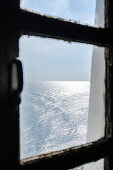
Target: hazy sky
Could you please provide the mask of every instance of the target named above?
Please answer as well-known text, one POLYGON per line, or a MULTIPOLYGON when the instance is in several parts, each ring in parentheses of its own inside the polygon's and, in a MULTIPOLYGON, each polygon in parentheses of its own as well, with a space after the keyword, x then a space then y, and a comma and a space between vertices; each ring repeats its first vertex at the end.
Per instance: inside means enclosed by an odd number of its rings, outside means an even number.
MULTIPOLYGON (((64 81, 65 80, 69 81, 74 80, 79 81, 90 80, 91 63, 93 46, 91 45, 82 44, 78 43, 70 43, 59 40, 45 38, 33 37, 23 36, 20 40, 20 56, 23 62, 24 72, 24 79, 27 80, 60 80, 64 81)), ((96 0, 40 0, 24 0, 21 2, 21 6, 29 10, 43 14, 48 14, 57 17, 79 21, 80 23, 94 25, 96 0)))

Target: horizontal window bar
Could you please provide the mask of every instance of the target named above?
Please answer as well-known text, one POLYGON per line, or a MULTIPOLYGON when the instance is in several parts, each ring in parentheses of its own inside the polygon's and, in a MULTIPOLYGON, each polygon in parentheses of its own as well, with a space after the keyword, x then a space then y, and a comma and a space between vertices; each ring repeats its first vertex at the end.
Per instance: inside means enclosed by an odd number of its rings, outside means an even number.
POLYGON ((68 22, 63 20, 52 18, 46 16, 42 16, 38 14, 36 14, 22 10, 20 10, 19 19, 19 28, 21 32, 21 34, 33 35, 45 37, 49 37, 58 39, 62 39, 71 42, 71 41, 75 42, 79 42, 97 45, 102 46, 109 46, 110 42, 110 33, 107 29, 97 28, 90 27, 86 25, 82 25, 75 23, 68 22))
POLYGON ((54 152, 48 154, 40 155, 39 156, 26 159, 21 160, 21 165, 23 165, 24 166, 19 166, 24 169, 24 168, 28 170, 32 168, 34 169, 34 170, 38 168, 41 169, 54 169, 54 167, 58 169, 67 169, 76 167, 85 163, 91 162, 92 161, 96 161, 101 158, 105 157, 110 152, 111 140, 109 139, 101 139, 101 140, 88 144, 81 146, 77 147, 73 147, 65 150, 54 152))

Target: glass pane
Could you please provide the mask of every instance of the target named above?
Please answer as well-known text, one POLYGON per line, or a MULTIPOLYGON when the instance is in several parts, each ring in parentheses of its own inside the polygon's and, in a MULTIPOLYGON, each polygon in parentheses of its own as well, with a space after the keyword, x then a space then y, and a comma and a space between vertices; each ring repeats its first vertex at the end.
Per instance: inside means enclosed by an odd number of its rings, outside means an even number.
POLYGON ((81 166, 71 169, 69 170, 104 170, 104 159, 101 159, 95 162, 93 162, 86 164, 85 164, 81 166))
MULTIPOLYGON (((88 120, 89 104, 90 82, 90 72, 94 75, 100 72, 94 72, 91 68, 91 62, 94 61, 94 64, 102 64, 98 61, 104 60, 104 57, 102 55, 98 55, 95 62, 95 57, 92 58, 92 53, 94 57, 94 47, 91 45, 82 44, 78 43, 70 43, 60 40, 50 39, 46 38, 32 37, 23 36, 20 40, 20 56, 22 60, 23 64, 24 74, 24 87, 22 95, 22 101, 20 109, 20 133, 21 159, 42 154, 75 146, 86 143, 87 141, 87 124, 88 126, 88 140, 90 137, 91 130, 90 124, 93 119, 88 120)), ((99 137, 102 137, 104 134, 104 121, 100 127, 99 137)), ((104 72, 101 76, 102 85, 104 86, 104 72)), ((96 123, 96 125, 100 124, 100 118, 99 121, 95 122, 92 122, 93 126, 96 123)), ((102 93, 101 99, 103 102, 103 92, 102 93)), ((95 47, 96 48, 102 50, 104 48, 95 47)), ((103 113, 102 117, 104 117, 104 111, 103 113)), ((95 69, 98 70, 99 66, 95 69)), ((95 133, 93 132, 93 133, 95 137, 95 133)))
POLYGON ((22 0, 21 3, 21 8, 38 13, 62 18, 66 20, 71 20, 69 21, 73 22, 77 21, 78 23, 92 25, 92 26, 99 26, 104 27, 104 0, 97 0, 97 3, 96 0, 81 0, 83 1, 77 0, 22 0), (96 21, 96 25, 95 24, 95 19, 96 21))

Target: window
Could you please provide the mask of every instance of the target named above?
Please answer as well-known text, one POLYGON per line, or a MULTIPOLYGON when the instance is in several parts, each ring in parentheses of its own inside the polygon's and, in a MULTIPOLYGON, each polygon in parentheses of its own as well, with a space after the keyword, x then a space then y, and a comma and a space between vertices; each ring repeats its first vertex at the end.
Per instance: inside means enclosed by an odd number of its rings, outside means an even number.
POLYGON ((43 38, 31 36, 30 37, 24 36, 20 38, 20 55, 23 65, 24 87, 21 95, 22 99, 20 107, 20 122, 21 126, 20 128, 21 144, 22 158, 31 157, 46 153, 65 149, 85 143, 86 143, 87 129, 88 110, 89 102, 90 80, 90 75, 91 65, 93 46, 91 45, 76 43, 70 43, 65 41, 52 39, 53 38, 43 38))
POLYGON ((64 169, 70 169, 89 162, 98 160, 101 158, 108 157, 109 169, 113 169, 111 159, 112 155, 110 152, 110 148, 112 145, 112 133, 111 129, 112 121, 111 119, 112 115, 112 68, 112 37, 111 39, 112 31, 112 11, 113 2, 106 0, 105 3, 106 4, 105 29, 99 28, 95 28, 87 26, 60 20, 58 19, 50 18, 22 10, 21 10, 19 5, 19 1, 11 0, 10 2, 8 1, 3 2, 3 10, 5 12, 1 14, 1 26, 2 30, 1 34, 0 63, 0 95, 1 107, 0 105, 1 113, 1 126, 2 132, 1 136, 3 140, 2 143, 2 151, 3 159, 2 163, 5 168, 9 167, 17 169, 39 169, 43 168, 54 169, 54 167, 64 169), (23 77, 21 63, 19 60, 15 59, 18 55, 19 36, 23 34, 26 35, 32 35, 46 37, 50 37, 58 39, 62 39, 67 41, 80 42, 84 43, 97 45, 101 46, 106 47, 105 58, 106 56, 106 81, 105 79, 106 87, 106 99, 105 107, 106 105, 105 132, 105 136, 103 139, 81 146, 56 152, 35 157, 36 158, 25 160, 20 166, 19 159, 19 111, 20 95, 22 88, 22 75, 23 77))
MULTIPOLYGON (((92 66, 92 72, 96 74, 97 84, 95 80, 92 80, 96 88, 93 87, 93 91, 95 88, 95 94, 101 96, 94 99, 93 96, 93 105, 95 104, 99 111, 95 110, 98 115, 92 119, 99 119, 98 111, 100 115, 101 122, 95 121, 91 120, 91 125, 89 125, 88 135, 90 130, 94 125, 93 133, 93 137, 91 142, 97 140, 97 136, 99 132, 100 134, 99 139, 103 138, 104 134, 104 119, 104 115, 105 111, 104 108, 104 103, 103 94, 105 93, 104 88, 105 69, 104 52, 104 48, 80 43, 73 42, 69 43, 65 41, 52 39, 53 38, 43 38, 31 36, 21 36, 19 43, 20 51, 19 55, 23 64, 24 85, 21 97, 22 99, 20 107, 20 120, 21 128, 20 126, 21 146, 21 158, 26 158, 35 156, 43 154, 50 152, 57 151, 65 149, 87 143, 87 133, 88 117, 91 119, 88 115, 89 105, 90 81, 91 67, 91 63, 93 60, 95 61, 94 51, 99 51, 99 55, 96 55, 96 61, 98 61, 96 64, 96 73, 94 72, 92 66), (100 100, 103 104, 99 109, 99 107, 101 104, 100 100), (99 73, 101 69, 103 66, 101 73, 99 73), (97 87, 99 83, 101 85, 97 87), (95 128, 95 122, 97 123, 95 128)), ((92 133, 90 131, 90 137, 92 133)), ((91 114, 93 111, 91 109, 91 114)))

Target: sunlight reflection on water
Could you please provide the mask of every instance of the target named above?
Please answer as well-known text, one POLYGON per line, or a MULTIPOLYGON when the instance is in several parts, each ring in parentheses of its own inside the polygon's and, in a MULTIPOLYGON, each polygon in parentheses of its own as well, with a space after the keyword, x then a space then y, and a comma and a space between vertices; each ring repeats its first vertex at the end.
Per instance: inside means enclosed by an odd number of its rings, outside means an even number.
POLYGON ((30 81, 25 83, 24 90, 22 96, 21 113, 20 117, 21 139, 20 144, 21 142, 21 159, 24 158, 34 156, 45 153, 58 150, 65 149, 73 146, 82 144, 86 142, 87 126, 88 109, 89 101, 89 94, 90 82, 76 82, 72 81, 68 82, 42 82, 30 81))

